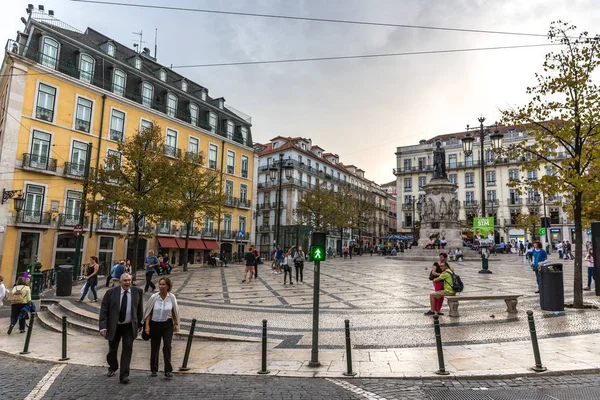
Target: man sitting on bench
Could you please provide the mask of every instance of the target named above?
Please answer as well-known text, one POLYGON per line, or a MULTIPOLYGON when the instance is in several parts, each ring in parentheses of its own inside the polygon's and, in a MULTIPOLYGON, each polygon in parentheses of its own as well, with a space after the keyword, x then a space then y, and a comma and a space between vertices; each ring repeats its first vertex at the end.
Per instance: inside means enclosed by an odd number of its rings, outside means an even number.
POLYGON ((447 271, 449 267, 447 263, 443 261, 440 265, 442 269, 442 274, 437 277, 432 281, 437 282, 443 282, 444 286, 442 290, 436 291, 430 293, 430 310, 424 314, 426 315, 442 315, 444 314, 435 310, 436 300, 448 296, 454 296, 455 294, 453 287, 453 277, 451 273, 447 271))

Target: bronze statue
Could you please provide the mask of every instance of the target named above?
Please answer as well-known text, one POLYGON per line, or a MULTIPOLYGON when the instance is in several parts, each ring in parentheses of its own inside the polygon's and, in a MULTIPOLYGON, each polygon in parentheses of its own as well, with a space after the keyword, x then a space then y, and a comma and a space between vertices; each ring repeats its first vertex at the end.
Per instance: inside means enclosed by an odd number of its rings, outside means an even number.
POLYGON ((436 140, 436 147, 433 151, 433 179, 447 179, 447 176, 445 162, 445 150, 441 146, 442 142, 440 140, 436 140))

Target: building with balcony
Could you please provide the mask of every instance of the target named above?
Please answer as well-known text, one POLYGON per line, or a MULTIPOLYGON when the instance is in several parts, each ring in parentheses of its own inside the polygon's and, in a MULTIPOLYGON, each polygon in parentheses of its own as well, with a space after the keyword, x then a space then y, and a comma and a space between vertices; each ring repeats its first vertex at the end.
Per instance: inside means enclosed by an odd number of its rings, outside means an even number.
POLYGON ((326 152, 320 147, 313 144, 311 139, 277 136, 268 143, 254 145, 259 155, 257 173, 256 240, 261 252, 268 253, 276 241, 278 208, 279 203, 280 227, 279 242, 286 249, 293 245, 302 245, 305 249, 309 245, 310 229, 298 221, 295 212, 299 198, 305 192, 319 185, 326 184, 328 188, 336 190, 343 185, 350 187, 361 193, 368 194, 374 203, 374 210, 366 219, 360 229, 346 230, 342 233, 334 228, 330 230, 328 236, 328 247, 338 251, 351 240, 355 240, 360 247, 379 243, 389 231, 388 198, 387 194, 380 186, 366 178, 363 170, 353 165, 344 165, 336 154, 326 152), (281 173, 281 201, 278 203, 279 179, 271 180, 270 168, 278 165, 281 156, 285 165, 290 167, 289 177, 281 173))
MULTIPOLYGON (((486 209, 487 216, 495 216, 496 241, 522 240, 526 238, 525 231, 517 226, 517 221, 520 214, 536 214, 541 217, 537 227, 541 227, 541 219, 544 215, 544 204, 551 226, 548 230, 548 240, 552 243, 565 240, 574 241, 575 233, 574 224, 563 210, 563 198, 559 195, 546 196, 530 188, 522 195, 517 189, 507 186, 511 180, 536 180, 547 174, 553 174, 552 168, 528 169, 526 158, 512 159, 496 157, 489 142, 489 135, 484 142, 485 160, 480 159, 481 141, 476 133, 472 154, 465 158, 461 139, 469 132, 464 132, 439 135, 427 140, 422 140, 416 145, 397 147, 397 167, 393 170, 396 177, 398 232, 410 233, 414 224, 413 213, 418 222, 418 212, 413 212, 414 201, 424 200, 423 186, 430 181, 433 175, 432 158, 436 140, 441 140, 445 151, 448 179, 459 186, 456 195, 462 207, 459 213, 459 219, 465 222, 465 227, 472 226, 472 219, 481 214, 481 191, 485 189, 486 209), (481 184, 480 165, 485 162, 485 174, 483 188, 481 184)), ((513 127, 499 127, 500 133, 504 134, 502 146, 507 147, 516 142, 528 140, 527 131, 519 131, 513 127)), ((565 153, 559 148, 556 154, 556 158, 566 157, 565 153)), ((540 237, 545 243, 545 234, 540 237)))
MULTIPOLYGON (((39 11, 30 6, 24 29, 8 42, 0 74, 0 186, 3 190, 0 218, 0 245, 1 273, 9 283, 37 258, 46 269, 65 263, 67 258, 74 259, 73 227, 79 222, 83 180, 90 142, 92 168, 102 167, 108 155, 118 155, 118 143, 153 124, 160 126, 165 136, 164 152, 169 157, 195 159, 206 167, 223 171, 223 189, 228 196, 220 218, 192 227, 190 244, 192 260, 200 262, 207 251, 244 252, 252 230, 252 205, 255 158, 249 117, 227 105, 222 97, 212 98, 207 88, 158 63, 147 49, 137 52, 91 28, 82 32, 48 14, 39 11), (25 200, 23 209, 15 212, 13 199, 19 192, 25 200)), ((143 230, 150 235, 141 242, 139 254, 134 255, 128 239, 132 227, 130 221, 121 221, 110 215, 85 215, 82 261, 87 264, 90 255, 98 255, 102 264, 109 265, 113 259, 141 257, 150 249, 167 253, 181 261, 182 228, 179 222, 164 221, 158 226, 143 225, 143 230)))

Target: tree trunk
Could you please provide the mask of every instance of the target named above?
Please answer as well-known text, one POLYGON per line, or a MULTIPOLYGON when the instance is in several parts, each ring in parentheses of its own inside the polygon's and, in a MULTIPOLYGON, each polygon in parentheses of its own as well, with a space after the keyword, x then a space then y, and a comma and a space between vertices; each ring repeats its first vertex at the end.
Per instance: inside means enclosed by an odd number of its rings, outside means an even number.
POLYGON ((190 224, 188 221, 186 224, 186 231, 185 242, 183 260, 183 271, 186 272, 188 271, 188 250, 190 231, 190 224))
POLYGON ((132 263, 132 281, 136 280, 137 269, 137 265, 138 261, 137 258, 139 242, 139 219, 140 219, 138 214, 135 214, 133 220, 134 218, 134 237, 132 263))
POLYGON ((574 246, 575 246, 574 275, 574 298, 573 302, 574 308, 583 308, 583 293, 582 258, 582 247, 583 243, 582 232, 582 193, 578 193, 575 195, 574 208, 575 232, 576 236, 574 246))

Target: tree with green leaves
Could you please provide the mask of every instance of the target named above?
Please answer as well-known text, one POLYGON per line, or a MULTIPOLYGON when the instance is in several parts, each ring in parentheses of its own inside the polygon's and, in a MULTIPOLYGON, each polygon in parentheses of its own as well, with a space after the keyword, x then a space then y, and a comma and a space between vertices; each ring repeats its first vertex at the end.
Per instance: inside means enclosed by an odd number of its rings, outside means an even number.
POLYGON ((182 227, 185 231, 185 246, 183 258, 183 269, 187 272, 189 239, 192 226, 202 226, 205 217, 214 218, 219 217, 220 207, 224 202, 226 196, 220 187, 221 183, 221 171, 208 169, 201 165, 202 155, 188 154, 181 160, 177 160, 173 165, 176 171, 177 181, 175 187, 170 193, 170 199, 168 209, 164 214, 172 219, 183 223, 182 227))
POLYGON ((538 231, 541 226, 541 222, 539 212, 531 208, 528 213, 523 213, 518 215, 516 223, 517 227, 523 230, 530 235, 530 240, 534 241, 539 238, 538 231))
POLYGON ((92 174, 88 179, 88 185, 93 197, 88 203, 91 213, 100 214, 130 222, 133 228, 133 246, 132 275, 136 279, 138 244, 141 233, 139 224, 143 221, 150 222, 163 215, 167 207, 168 195, 173 188, 176 181, 175 171, 170 160, 164 154, 164 142, 160 127, 155 124, 135 134, 127 136, 125 141, 118 143, 119 154, 110 154, 107 158, 103 167, 99 168, 96 175, 92 174))
POLYGON ((310 227, 313 231, 326 232, 330 226, 337 226, 338 221, 336 214, 336 193, 324 184, 316 186, 310 190, 302 193, 297 203, 296 210, 296 215, 304 225, 310 227))
POLYGON ((600 97, 598 86, 592 83, 592 76, 600 64, 600 42, 597 38, 588 38, 588 32, 583 32, 575 36, 577 27, 558 21, 551 24, 548 35, 550 41, 560 46, 559 50, 547 54, 543 66, 543 73, 536 74, 536 85, 527 88, 527 93, 533 97, 525 106, 503 110, 503 122, 523 128, 527 133, 527 139, 508 147, 511 157, 520 156, 526 159, 523 170, 535 170, 546 169, 550 172, 538 180, 521 181, 521 184, 546 193, 561 193, 571 200, 567 204, 572 210, 576 231, 574 277, 574 307, 583 308, 582 275, 582 218, 584 193, 590 190, 597 192, 599 180, 588 173, 589 168, 600 161, 600 108, 598 104, 600 97))

